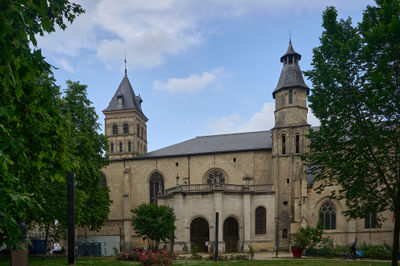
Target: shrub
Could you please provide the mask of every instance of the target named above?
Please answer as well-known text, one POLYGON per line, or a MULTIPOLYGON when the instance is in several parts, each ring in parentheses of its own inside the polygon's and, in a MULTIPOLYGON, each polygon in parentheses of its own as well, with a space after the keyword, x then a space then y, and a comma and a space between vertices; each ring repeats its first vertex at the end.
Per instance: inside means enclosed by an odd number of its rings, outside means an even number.
POLYGON ((154 252, 151 250, 146 251, 148 250, 143 251, 139 250, 132 250, 134 251, 120 253, 119 257, 118 258, 119 260, 130 261, 139 261, 142 265, 146 266, 153 265, 171 265, 173 260, 177 258, 177 256, 175 253, 166 251, 164 250, 158 252, 154 252))
POLYGON ((249 250, 249 254, 251 258, 252 261, 254 257, 254 250, 251 245, 248 245, 249 250))
POLYGON ((201 260, 202 258, 202 256, 197 254, 197 253, 199 249, 200 248, 196 245, 193 245, 191 249, 191 259, 197 260, 201 260))
POLYGON ((358 246, 357 250, 360 250, 364 251, 364 257, 366 257, 374 259, 386 259, 390 260, 392 254, 391 247, 387 245, 378 246, 368 245, 366 243, 362 243, 358 246))

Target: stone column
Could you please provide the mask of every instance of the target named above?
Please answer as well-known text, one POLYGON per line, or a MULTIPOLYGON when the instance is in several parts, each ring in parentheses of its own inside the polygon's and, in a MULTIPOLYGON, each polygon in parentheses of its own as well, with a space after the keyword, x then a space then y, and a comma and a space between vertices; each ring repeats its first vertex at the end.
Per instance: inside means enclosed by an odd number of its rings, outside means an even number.
MULTIPOLYGON (((183 198, 183 194, 175 194, 174 197, 174 211, 176 216, 175 227, 176 225, 175 235, 175 239, 174 250, 178 252, 182 252, 185 244, 188 248, 190 245, 190 234, 187 234, 187 229, 185 226, 186 221, 187 223, 185 212, 184 202, 183 198)), ((189 227, 190 229, 190 224, 189 227)))
POLYGON ((251 245, 251 198, 250 194, 246 193, 244 194, 243 195, 243 215, 244 219, 243 230, 243 248, 246 253, 249 250, 248 245, 251 245))
POLYGON ((219 238, 218 244, 218 248, 219 252, 224 252, 225 248, 225 243, 223 239, 223 223, 225 218, 223 214, 222 201, 223 191, 214 191, 214 228, 215 226, 215 213, 218 212, 219 212, 219 217, 218 236, 218 240, 219 238))
POLYGON ((131 220, 132 216, 131 209, 132 209, 131 204, 130 186, 130 182, 129 167, 124 168, 123 177, 123 198, 122 202, 123 208, 123 217, 124 239, 124 250, 127 251, 131 250, 133 247, 132 238, 131 240, 132 234, 132 227, 131 220))

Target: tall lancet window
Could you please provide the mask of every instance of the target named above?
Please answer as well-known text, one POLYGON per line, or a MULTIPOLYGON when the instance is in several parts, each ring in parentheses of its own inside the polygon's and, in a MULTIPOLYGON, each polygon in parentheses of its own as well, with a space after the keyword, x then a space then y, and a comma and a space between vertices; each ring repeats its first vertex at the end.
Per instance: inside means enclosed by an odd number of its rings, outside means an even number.
POLYGON ((300 136, 297 134, 295 138, 295 148, 296 154, 300 153, 300 136))
POLYGON ((151 176, 149 181, 150 191, 150 203, 156 202, 155 201, 155 197, 160 194, 164 194, 164 179, 162 175, 158 172, 154 172, 151 176))
POLYGON ((282 154, 286 154, 286 137, 287 136, 283 135, 281 137, 281 142, 282 148, 281 146, 282 152, 282 154))
POLYGON ((292 104, 293 102, 293 90, 291 89, 289 89, 289 104, 292 104))

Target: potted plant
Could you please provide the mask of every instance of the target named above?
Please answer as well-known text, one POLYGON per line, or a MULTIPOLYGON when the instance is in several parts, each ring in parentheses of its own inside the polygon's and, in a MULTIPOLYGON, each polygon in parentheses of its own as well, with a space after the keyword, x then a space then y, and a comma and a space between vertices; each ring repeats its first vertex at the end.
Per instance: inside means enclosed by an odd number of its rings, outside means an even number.
POLYGON ((301 258, 303 250, 306 248, 309 243, 309 240, 307 236, 304 232, 305 231, 300 231, 296 233, 293 233, 291 236, 291 240, 292 248, 291 248, 293 255, 293 257, 297 258, 301 258))
POLYGON ((302 256, 302 253, 304 249, 308 247, 312 249, 319 243, 321 242, 323 232, 323 228, 321 224, 319 222, 315 228, 311 226, 307 225, 305 228, 301 227, 299 231, 299 232, 291 234, 292 252, 294 257, 299 258, 302 256))

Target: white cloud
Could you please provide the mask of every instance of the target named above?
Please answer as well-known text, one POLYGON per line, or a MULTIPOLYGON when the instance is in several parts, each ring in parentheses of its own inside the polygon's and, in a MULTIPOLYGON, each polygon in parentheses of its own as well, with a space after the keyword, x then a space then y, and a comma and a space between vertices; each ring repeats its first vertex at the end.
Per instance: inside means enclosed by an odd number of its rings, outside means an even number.
POLYGON ((185 78, 169 78, 167 82, 157 80, 153 82, 153 88, 156 90, 165 91, 172 94, 180 93, 193 92, 198 91, 216 83, 218 77, 224 69, 221 66, 209 72, 204 72, 200 75, 191 75, 185 78))
MULTIPOLYGON (((263 106, 260 112, 253 114, 249 120, 246 120, 237 114, 235 114, 225 117, 211 119, 211 122, 207 123, 206 128, 213 134, 235 133, 238 132, 249 132, 254 131, 269 130, 273 128, 275 123, 274 118, 275 102, 266 102, 263 106)), ((320 124, 318 119, 312 114, 311 110, 309 110, 308 117, 308 123, 314 126, 320 124)))
POLYGON ((81 52, 85 53, 90 52, 98 57, 110 66, 114 67, 121 64, 125 49, 127 50, 128 64, 134 67, 152 68, 162 64, 167 56, 181 53, 193 46, 202 43, 214 29, 210 22, 223 18, 233 18, 237 16, 243 16, 255 13, 261 13, 271 16, 277 16, 283 12, 296 14, 323 8, 327 5, 333 5, 347 9, 358 8, 365 4, 363 0, 351 1, 351 5, 348 0, 330 0, 326 1, 314 0, 296 0, 296 8, 293 8, 293 0, 270 1, 264 0, 206 0, 202 1, 188 0, 84 0, 80 0, 81 5, 85 8, 86 13, 78 17, 75 22, 67 27, 66 31, 58 30, 49 36, 38 37, 39 47, 60 55, 77 56, 81 52))

